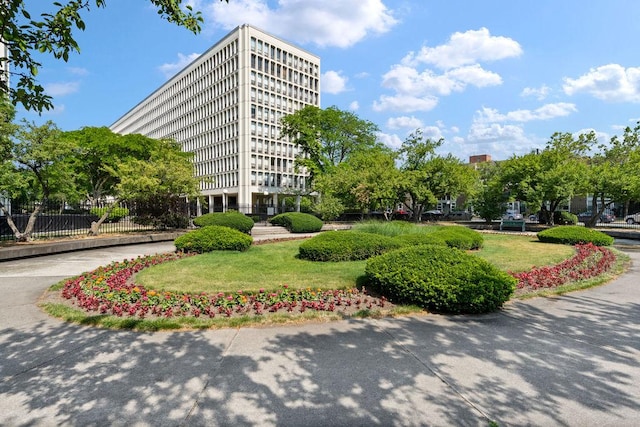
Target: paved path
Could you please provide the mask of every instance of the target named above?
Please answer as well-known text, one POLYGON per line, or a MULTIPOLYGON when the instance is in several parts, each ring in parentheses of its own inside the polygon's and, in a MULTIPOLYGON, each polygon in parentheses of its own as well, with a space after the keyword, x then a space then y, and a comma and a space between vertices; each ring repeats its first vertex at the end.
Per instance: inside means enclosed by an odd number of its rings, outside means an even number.
POLYGON ((492 419, 502 426, 640 426, 640 252, 629 252, 635 264, 629 272, 609 285, 556 298, 542 298, 508 304, 502 312, 481 316, 426 316, 376 320, 370 319, 284 327, 231 329, 212 331, 144 333, 106 330, 67 324, 46 316, 36 306, 37 299, 48 286, 64 278, 115 260, 173 249, 170 243, 157 243, 62 254, 0 263, 0 426, 92 425, 186 426, 487 426, 492 419))

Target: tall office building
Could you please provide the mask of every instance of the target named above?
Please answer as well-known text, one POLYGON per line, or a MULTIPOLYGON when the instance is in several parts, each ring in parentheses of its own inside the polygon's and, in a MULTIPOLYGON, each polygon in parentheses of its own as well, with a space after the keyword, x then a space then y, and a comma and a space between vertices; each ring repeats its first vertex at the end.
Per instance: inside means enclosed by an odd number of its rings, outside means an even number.
POLYGON ((298 195, 305 192, 308 174, 304 171, 295 172, 294 163, 298 150, 289 140, 280 136, 280 119, 308 105, 320 106, 320 58, 313 54, 249 25, 241 25, 234 30, 114 123, 110 130, 122 134, 139 133, 154 138, 171 138, 180 143, 183 151, 194 152, 195 177, 211 179, 201 184, 202 194, 208 197, 209 212, 233 208, 245 213, 268 213, 278 213, 285 195, 298 195))

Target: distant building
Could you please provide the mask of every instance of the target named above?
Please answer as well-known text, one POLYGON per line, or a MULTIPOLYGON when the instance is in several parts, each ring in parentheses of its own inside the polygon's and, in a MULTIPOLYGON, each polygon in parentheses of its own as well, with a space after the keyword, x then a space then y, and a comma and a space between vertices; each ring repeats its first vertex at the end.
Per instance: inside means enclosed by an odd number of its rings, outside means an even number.
POLYGON ((288 140, 280 137, 280 119, 308 105, 320 106, 320 58, 315 55, 249 25, 242 25, 233 30, 207 51, 110 126, 112 131, 122 134, 140 133, 153 138, 171 138, 180 143, 184 151, 194 153, 195 177, 204 179, 200 190, 208 198, 209 212, 233 209, 246 213, 276 213, 284 195, 298 195, 306 192, 308 174, 305 170, 295 173, 294 162, 299 150, 288 140))

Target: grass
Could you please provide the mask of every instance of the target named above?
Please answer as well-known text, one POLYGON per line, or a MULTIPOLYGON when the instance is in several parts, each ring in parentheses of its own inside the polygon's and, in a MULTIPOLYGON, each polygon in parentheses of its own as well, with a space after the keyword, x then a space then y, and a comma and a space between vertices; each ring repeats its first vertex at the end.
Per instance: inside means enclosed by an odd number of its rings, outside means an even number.
POLYGON ((293 288, 345 289, 355 286, 358 277, 363 274, 366 261, 324 263, 301 260, 296 257, 301 240, 253 246, 246 252, 217 251, 159 265, 142 271, 136 277, 136 283, 146 287, 164 291, 207 292, 234 292, 238 290, 251 290, 256 291, 263 288, 269 291, 275 291, 285 284, 293 288))
POLYGON ((484 246, 476 255, 492 263, 500 269, 504 271, 518 272, 530 270, 534 267, 553 265, 561 262, 575 254, 575 250, 572 246, 540 243, 535 236, 517 236, 502 234, 483 234, 484 240, 484 246))
MULTIPOLYGON (((345 289, 356 286, 363 275, 366 261, 323 263, 301 260, 296 257, 300 240, 253 246, 245 253, 219 251, 158 265, 141 271, 135 278, 137 283, 152 289, 196 293, 234 292, 241 289, 246 291, 275 290, 286 284, 293 288, 345 289)), ((185 317, 153 319, 123 318, 112 316, 91 314, 67 305, 55 303, 43 303, 42 308, 51 315, 71 322, 115 329, 132 329, 142 331, 189 329, 205 329, 304 322, 313 321, 324 322, 344 318, 338 313, 308 311, 300 314, 278 314, 264 317, 202 318, 185 317)), ((541 266, 556 264, 572 256, 575 252, 572 246, 541 243, 532 237, 496 234, 484 234, 484 248, 473 253, 506 271, 518 272, 541 266)), ((617 251, 619 260, 612 272, 597 278, 568 284, 557 288, 517 294, 516 298, 524 298, 564 293, 605 283, 624 271, 629 258, 617 251)), ((353 317, 374 317, 407 315, 423 312, 418 306, 398 306, 384 313, 373 310, 362 310, 353 317)), ((50 290, 59 292, 60 285, 54 285, 50 290)))
MULTIPOLYGON (((296 257, 300 240, 253 246, 245 253, 218 251, 159 265, 142 271, 136 277, 136 283, 146 287, 164 291, 207 292, 234 292, 238 290, 276 290, 285 284, 293 288, 345 289, 356 286, 359 277, 363 275, 366 261, 332 262, 324 263, 301 260, 296 257)), ((505 271, 524 271, 536 266, 550 265, 558 263, 574 254, 573 246, 543 244, 531 237, 486 234, 484 249, 473 252, 505 271)))

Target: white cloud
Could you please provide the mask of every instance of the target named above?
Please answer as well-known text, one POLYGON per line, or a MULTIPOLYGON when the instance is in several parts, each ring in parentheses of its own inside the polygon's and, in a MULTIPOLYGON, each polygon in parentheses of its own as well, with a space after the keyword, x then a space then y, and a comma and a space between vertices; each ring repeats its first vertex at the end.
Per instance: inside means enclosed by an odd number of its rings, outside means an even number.
POLYGON ((403 140, 395 134, 388 134, 380 132, 377 135, 377 139, 385 145, 393 149, 399 149, 402 144, 403 140))
POLYGON ((616 102, 627 102, 640 103, 640 67, 633 67, 625 68, 618 64, 608 64, 599 67, 590 69, 589 72, 575 79, 569 78, 564 78, 563 90, 568 95, 572 95, 580 93, 587 93, 594 97, 605 101, 616 102))
POLYGON ((381 86, 394 91, 395 95, 382 95, 373 105, 374 110, 379 111, 396 109, 400 111, 429 111, 437 105, 439 97, 449 95, 454 92, 462 92, 470 85, 480 88, 502 85, 502 77, 496 73, 485 69, 477 62, 484 61, 492 61, 520 55, 522 51, 518 43, 508 38, 491 36, 488 30, 484 28, 477 31, 469 31, 465 33, 454 33, 447 44, 432 48, 424 46, 418 54, 410 53, 398 64, 392 65, 388 72, 383 75, 381 86), (429 68, 420 69, 421 64, 432 64, 444 71, 439 71, 429 68))
POLYGON ((547 120, 559 117, 567 116, 577 111, 575 104, 569 103, 551 103, 534 110, 517 110, 502 114, 495 109, 484 107, 480 110, 476 112, 476 116, 473 120, 477 123, 517 122, 526 122, 538 120, 547 120))
POLYGON ((321 47, 330 46, 345 48, 355 44, 372 34, 382 34, 387 32, 398 23, 393 14, 381 0, 346 0, 336 1, 316 0, 279 0, 272 8, 267 0, 233 0, 228 3, 219 1, 207 2, 200 0, 192 0, 193 7, 203 11, 206 23, 210 22, 230 30, 241 24, 248 23, 269 32, 299 43, 312 43, 321 47))
POLYGON ((85 76, 89 74, 89 72, 86 68, 78 67, 68 67, 68 70, 71 74, 79 76, 85 76))
POLYGON ((521 96, 526 97, 534 97, 540 101, 544 100, 548 96, 550 92, 550 88, 545 85, 540 86, 542 87, 537 88, 525 87, 521 93, 521 96))
POLYGON ((163 74, 167 79, 173 76, 184 68, 201 55, 197 53, 192 53, 188 55, 177 53, 178 59, 175 63, 166 63, 159 66, 158 68, 163 74))
POLYGON ((359 110, 360 106, 358 101, 354 101, 349 104, 349 110, 354 111, 355 111, 359 110))
POLYGON ((80 82, 75 81, 73 82, 52 83, 44 85, 45 92, 52 97, 56 97, 68 95, 74 93, 78 91, 80 86, 80 82))
POLYGON ((401 116, 402 117, 389 118, 387 121, 387 127, 394 130, 399 129, 415 129, 423 127, 423 122, 419 119, 415 117, 401 116))
POLYGON ((426 96, 421 98, 409 95, 388 96, 382 95, 378 101, 374 101, 373 106, 374 111, 378 111, 378 112, 391 110, 394 111, 406 112, 419 111, 430 111, 438 104, 438 98, 431 96, 426 96))
POLYGON ((520 44, 514 40, 507 37, 497 36, 492 36, 487 28, 481 28, 477 30, 470 30, 464 33, 457 32, 452 35, 447 43, 439 46, 433 47, 424 46, 418 53, 411 52, 402 60, 405 65, 415 66, 421 63, 431 64, 442 69, 449 69, 481 62, 492 61, 520 56, 523 52, 520 44))
POLYGON ((345 91, 348 78, 343 76, 341 71, 327 71, 321 75, 321 86, 322 92, 333 94, 337 94, 341 93, 345 91))

